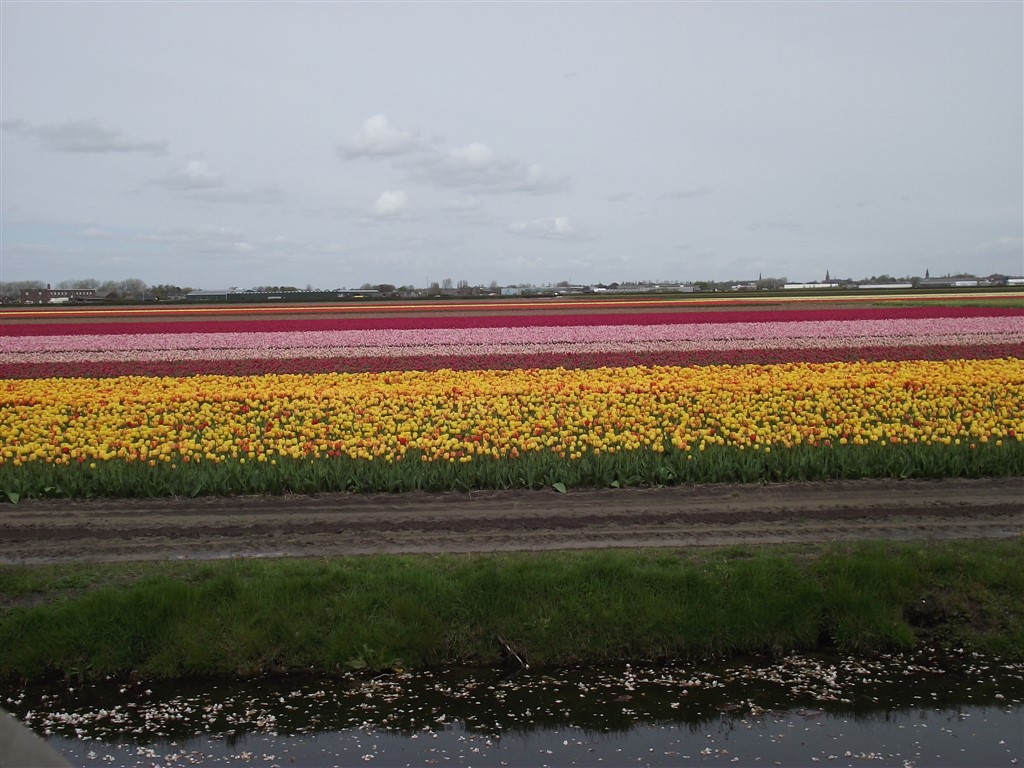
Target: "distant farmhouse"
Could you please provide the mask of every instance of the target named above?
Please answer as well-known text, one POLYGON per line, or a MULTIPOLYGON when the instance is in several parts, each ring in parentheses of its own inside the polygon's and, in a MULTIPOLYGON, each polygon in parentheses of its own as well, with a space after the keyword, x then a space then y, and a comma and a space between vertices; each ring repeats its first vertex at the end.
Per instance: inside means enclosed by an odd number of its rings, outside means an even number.
POLYGON ((20 298, 22 304, 52 304, 82 301, 96 301, 96 289, 52 289, 48 283, 47 288, 39 288, 21 289, 20 298))

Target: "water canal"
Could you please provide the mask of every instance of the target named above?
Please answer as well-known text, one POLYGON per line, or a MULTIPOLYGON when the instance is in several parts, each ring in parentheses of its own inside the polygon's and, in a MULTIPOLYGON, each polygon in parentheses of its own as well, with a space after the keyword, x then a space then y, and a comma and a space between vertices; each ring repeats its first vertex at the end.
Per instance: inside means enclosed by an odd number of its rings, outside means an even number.
POLYGON ((3 706, 24 721, 77 766, 186 766, 190 765, 345 766, 683 766, 687 765, 846 766, 1011 766, 1024 764, 1024 664, 999 663, 962 651, 953 655, 891 655, 868 659, 803 656, 689 664, 653 664, 508 672, 487 669, 340 675, 332 678, 296 676, 180 683, 106 681, 83 683, 73 680, 57 686, 1 689, 3 706))

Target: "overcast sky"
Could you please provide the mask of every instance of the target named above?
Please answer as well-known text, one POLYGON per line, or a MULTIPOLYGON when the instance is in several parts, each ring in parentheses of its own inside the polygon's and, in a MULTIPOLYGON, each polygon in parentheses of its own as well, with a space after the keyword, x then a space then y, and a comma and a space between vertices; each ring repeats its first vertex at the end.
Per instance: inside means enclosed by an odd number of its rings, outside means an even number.
POLYGON ((139 279, 208 289, 276 284, 336 288, 383 282, 421 286, 448 278, 473 284, 752 279, 762 275, 804 280, 956 272, 1024 274, 1024 2, 401 3, 5 2, 1 5, 2 280, 139 279))

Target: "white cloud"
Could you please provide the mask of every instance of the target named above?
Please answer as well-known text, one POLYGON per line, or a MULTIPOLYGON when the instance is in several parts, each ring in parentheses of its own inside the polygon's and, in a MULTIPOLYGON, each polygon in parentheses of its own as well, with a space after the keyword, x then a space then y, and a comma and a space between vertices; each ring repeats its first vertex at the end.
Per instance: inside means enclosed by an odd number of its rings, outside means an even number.
POLYGON ((373 212, 375 216, 383 218, 393 218, 401 216, 406 213, 408 206, 408 198, 405 191, 385 191, 380 194, 373 207, 373 212))
POLYGON ((528 165, 516 159, 500 157, 491 147, 483 143, 475 142, 425 159, 418 163, 417 180, 442 187, 459 188, 478 193, 491 194, 518 193, 543 194, 564 191, 570 187, 568 177, 553 177, 539 164, 528 165))
POLYGON ((799 224, 791 220, 763 220, 748 224, 746 228, 749 231, 786 230, 792 230, 801 228, 799 224))
POLYGON ((973 249, 973 253, 988 254, 1019 254, 1024 255, 1024 239, 1013 236, 1002 236, 991 241, 980 244, 973 249))
POLYGON ((57 152, 80 153, 138 153, 152 155, 166 155, 168 151, 168 142, 163 140, 145 141, 135 141, 125 138, 120 131, 104 127, 96 121, 82 120, 70 120, 57 124, 34 125, 22 119, 11 119, 0 122, 2 130, 36 140, 46 150, 57 152))
POLYGON ((466 197, 450 198, 443 202, 442 207, 445 211, 461 213, 478 211, 482 206, 482 201, 479 197, 473 196, 466 197))
POLYGON ((495 159, 494 150, 486 144, 478 143, 473 143, 465 147, 452 149, 448 153, 453 164, 468 168, 484 169, 491 165, 495 159))
POLYGON ((241 231, 236 227, 220 225, 207 225, 198 227, 176 227, 159 231, 147 236, 149 240, 172 242, 184 242, 198 239, 207 240, 211 239, 222 240, 235 240, 242 235, 241 231))
POLYGON ((660 199, 671 200, 689 199, 710 196, 714 191, 714 187, 703 185, 698 187, 670 192, 660 195, 660 199))
POLYGON ((385 115, 376 115, 365 120, 360 130, 350 138, 346 146, 342 148, 341 153, 346 158, 395 156, 415 151, 419 148, 418 135, 412 131, 405 131, 393 127, 385 115))
POLYGON ((197 227, 177 227, 156 232, 145 236, 143 240, 155 243, 171 244, 188 252, 197 253, 245 253, 251 251, 252 247, 242 231, 233 226, 215 225, 206 225, 197 227))
POLYGON ((77 229, 74 231, 70 231, 63 233, 68 237, 83 239, 109 239, 113 236, 109 231, 93 226, 88 226, 83 229, 77 229))
POLYGON ((152 183, 169 191, 180 193, 187 193, 224 187, 224 174, 211 170, 204 160, 190 160, 184 167, 172 170, 159 179, 155 179, 152 183))
POLYGON ((183 198, 210 203, 234 203, 247 204, 274 203, 283 199, 283 192, 276 186, 259 186, 248 189, 236 189, 227 186, 224 174, 210 168, 204 160, 194 159, 187 162, 184 166, 168 172, 162 177, 152 180, 152 184, 183 198))
POLYGON ((272 203, 279 202, 284 196, 281 190, 276 186, 255 187, 245 190, 216 188, 195 190, 186 193, 188 198, 215 203, 234 203, 249 204, 272 203))
POLYGON ((441 140, 421 141, 416 132, 398 129, 383 115, 375 115, 365 121, 360 129, 338 152, 344 160, 365 157, 391 158, 397 160, 396 167, 411 173, 415 180, 432 186, 461 189, 471 193, 499 194, 508 193, 543 194, 569 190, 569 177, 552 177, 540 164, 528 164, 514 158, 500 156, 491 146, 482 142, 473 142, 467 145, 444 150, 435 147, 441 140))
POLYGON ((559 216, 559 217, 516 222, 512 223, 508 228, 511 233, 523 236, 536 238, 568 241, 582 239, 581 235, 576 231, 567 217, 559 216))

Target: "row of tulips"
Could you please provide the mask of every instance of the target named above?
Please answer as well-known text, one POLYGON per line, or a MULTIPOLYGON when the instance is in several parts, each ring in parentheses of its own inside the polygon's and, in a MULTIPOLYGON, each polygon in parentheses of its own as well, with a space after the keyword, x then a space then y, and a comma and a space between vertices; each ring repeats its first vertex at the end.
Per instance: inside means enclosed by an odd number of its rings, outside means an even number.
POLYGON ((811 309, 684 311, 665 309, 661 311, 577 312, 573 311, 507 314, 496 311, 453 314, 384 315, 366 313, 358 316, 304 317, 279 317, 270 319, 259 313, 245 320, 196 319, 184 313, 171 320, 154 320, 127 316, 121 320, 79 321, 74 320, 51 322, 48 314, 32 321, 0 314, 5 336, 50 336, 198 332, 237 333, 404 329, 408 330, 478 328, 535 328, 552 326, 705 324, 732 323, 855 321, 960 318, 993 318, 1024 315, 1024 308, 1017 306, 981 306, 914 305, 907 306, 811 309))
MULTIPOLYGON (((833 349, 863 346, 871 337, 811 337, 705 340, 627 340, 543 342, 502 342, 484 337, 474 343, 454 343, 439 341, 433 344, 410 344, 390 346, 322 344, 298 347, 259 345, 259 339, 247 341, 258 346, 190 347, 188 338, 179 340, 184 346, 141 350, 130 348, 98 351, 10 353, 4 357, 12 363, 68 363, 80 361, 116 362, 207 359, 212 351, 219 360, 276 359, 284 353, 291 357, 334 358, 354 357, 467 356, 499 357, 507 353, 541 356, 556 356, 575 352, 588 353, 613 353, 636 352, 650 354, 707 350, 711 351, 833 349)), ((897 336, 888 341, 889 348, 926 346, 932 344, 963 347, 1012 344, 1021 338, 1018 334, 931 334, 924 336, 897 336)))
POLYGON ((159 375, 235 372, 247 375, 267 370, 299 373, 452 368, 582 367, 643 364, 674 365, 807 361, 906 359, 946 359, 949 349, 963 349, 971 357, 1019 356, 1024 349, 1024 313, 979 316, 873 319, 824 319, 779 321, 775 312, 762 314, 760 321, 709 322, 724 316, 703 314, 704 322, 654 323, 655 314, 635 316, 636 325, 594 324, 590 314, 582 325, 503 326, 269 331, 218 331, 215 323, 196 330, 193 323, 179 325, 178 332, 18 335, 13 332, 0 337, 0 374, 5 378, 30 378, 38 376, 159 375))
POLYGON ((383 351, 412 349, 418 355, 431 348, 475 348, 536 347, 555 345, 596 345, 615 350, 616 345, 661 344, 665 347, 740 349, 748 346, 817 347, 862 345, 868 341, 899 345, 928 342, 974 344, 989 340, 998 343, 1024 338, 1024 315, 992 318, 950 318, 921 320, 805 321, 746 323, 560 326, 439 329, 330 331, 143 334, 0 337, 0 354, 14 362, 39 362, 48 356, 62 362, 102 354, 119 355, 109 359, 128 359, 127 354, 199 352, 207 351, 232 352, 239 358, 263 350, 274 356, 280 350, 317 356, 365 353, 366 348, 383 351))
POLYGON ((593 482, 597 466, 605 483, 775 479, 873 474, 900 476, 1024 472, 1024 312, 993 308, 911 307, 893 311, 889 323, 871 315, 824 317, 821 313, 691 314, 644 314, 642 323, 596 322, 624 315, 584 315, 536 325, 465 316, 446 327, 330 328, 331 321, 304 320, 289 333, 257 327, 250 335, 207 322, 177 325, 179 332, 113 334, 86 324, 94 333, 4 333, 0 369, 0 489, 11 495, 37 495, 54 488, 76 494, 122 494, 457 487, 593 482), (338 373, 362 366, 371 373, 338 373))
POLYGON ((335 455, 395 461, 414 448, 427 460, 468 461, 475 457, 515 457, 524 451, 550 451, 569 459, 595 452, 639 449, 694 451, 712 444, 755 449, 800 445, 953 443, 1016 440, 1024 433, 1024 366, 1016 359, 1003 360, 688 368, 609 368, 586 371, 553 370, 404 372, 391 374, 164 378, 72 379, 55 388, 49 380, 2 381, 4 446, 0 451, 3 463, 124 460, 177 461, 271 460, 279 456, 320 458, 335 455))
POLYGON ((8 364, 0 363, 0 379, 27 379, 104 378, 129 376, 182 377, 201 375, 247 376, 264 374, 377 373, 396 371, 563 369, 586 370, 605 367, 755 365, 795 363, 864 362, 966 359, 1024 358, 1024 341, 1015 340, 1007 343, 910 345, 813 348, 762 348, 677 350, 657 352, 634 345, 627 351, 585 351, 575 348, 559 352, 551 348, 534 353, 505 349, 498 354, 446 354, 435 348, 425 354, 381 355, 375 350, 369 354, 335 357, 294 357, 282 355, 268 357, 171 359, 166 356, 153 360, 45 362, 8 364))

